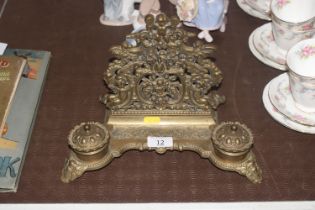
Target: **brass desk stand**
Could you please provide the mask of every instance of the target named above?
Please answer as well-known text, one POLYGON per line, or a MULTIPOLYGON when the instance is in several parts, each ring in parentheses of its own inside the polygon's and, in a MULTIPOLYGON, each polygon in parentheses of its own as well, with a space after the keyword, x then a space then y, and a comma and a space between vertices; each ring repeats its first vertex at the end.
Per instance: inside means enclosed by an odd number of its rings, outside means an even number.
POLYGON ((257 164, 251 148, 253 144, 253 137, 250 130, 244 125, 237 122, 225 122, 217 125, 216 108, 226 100, 213 89, 219 86, 222 80, 222 73, 209 58, 209 54, 215 49, 211 46, 202 44, 199 40, 190 47, 187 40, 195 35, 177 27, 180 21, 176 18, 168 18, 162 13, 155 18, 150 15, 146 16, 146 30, 127 36, 127 41, 121 45, 112 47, 111 50, 117 58, 109 64, 109 68, 105 71, 104 78, 111 92, 101 97, 101 101, 107 106, 105 124, 94 122, 81 123, 72 130, 68 138, 69 144, 72 150, 62 172, 61 180, 67 183, 81 176, 84 172, 99 169, 109 164, 113 159, 122 155, 127 150, 154 150, 158 153, 162 154, 169 150, 176 150, 180 151, 189 150, 197 152, 201 157, 209 159, 214 165, 224 170, 237 172, 245 176, 254 183, 260 183, 262 179, 260 169, 257 164))

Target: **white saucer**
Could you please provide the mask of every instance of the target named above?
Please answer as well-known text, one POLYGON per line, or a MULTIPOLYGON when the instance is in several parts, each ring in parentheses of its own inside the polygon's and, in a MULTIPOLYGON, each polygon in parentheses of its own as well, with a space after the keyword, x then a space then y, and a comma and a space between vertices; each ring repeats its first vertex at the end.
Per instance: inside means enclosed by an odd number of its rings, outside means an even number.
POLYGON ((313 126, 309 126, 300 124, 291 120, 284 115, 279 112, 272 104, 270 100, 268 92, 269 92, 269 88, 270 82, 265 86, 263 93, 263 97, 262 97, 264 105, 267 111, 276 121, 285 126, 296 131, 298 131, 304 133, 315 134, 315 127, 313 126))
POLYGON ((268 15, 270 14, 259 12, 261 11, 256 10, 246 3, 245 0, 237 0, 237 2, 239 6, 243 11, 252 16, 265 20, 271 20, 270 16, 268 15))
POLYGON ((283 71, 287 70, 286 63, 286 57, 287 51, 284 50, 278 47, 274 40, 272 32, 271 23, 267 23, 259 27, 252 32, 249 39, 249 48, 256 58, 265 64, 272 67, 283 71))
POLYGON ((270 83, 269 93, 269 97, 273 105, 283 114, 292 120, 301 124, 315 126, 315 112, 305 112, 298 108, 296 106, 290 90, 289 81, 289 77, 287 73, 285 73, 273 79, 270 83))

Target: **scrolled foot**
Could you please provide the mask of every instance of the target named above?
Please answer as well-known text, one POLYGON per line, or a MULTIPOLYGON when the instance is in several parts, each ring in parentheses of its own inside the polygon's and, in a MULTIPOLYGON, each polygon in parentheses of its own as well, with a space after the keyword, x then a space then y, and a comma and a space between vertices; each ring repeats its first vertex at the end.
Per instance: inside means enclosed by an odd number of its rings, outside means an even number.
POLYGON ((241 174, 242 175, 246 176, 250 181, 256 184, 261 183, 262 181, 262 172, 255 159, 253 155, 252 156, 252 157, 247 160, 249 161, 244 162, 238 169, 237 167, 237 172, 241 174))
POLYGON ((68 183, 74 180, 79 177, 87 170, 87 166, 85 166, 81 163, 78 161, 71 158, 70 159, 66 159, 64 168, 63 168, 61 177, 61 181, 65 183, 68 183))

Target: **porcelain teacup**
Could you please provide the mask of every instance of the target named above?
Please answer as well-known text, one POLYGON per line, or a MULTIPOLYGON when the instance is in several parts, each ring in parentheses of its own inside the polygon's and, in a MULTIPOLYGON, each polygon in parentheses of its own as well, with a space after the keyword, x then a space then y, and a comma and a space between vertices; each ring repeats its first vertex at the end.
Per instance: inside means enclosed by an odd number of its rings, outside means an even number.
POLYGON ((270 12, 270 6, 271 0, 245 0, 245 1, 247 4, 248 5, 252 8, 262 13, 264 13, 269 14, 270 12))
POLYGON ((315 0, 271 0, 271 8, 272 30, 273 34, 276 44, 282 49, 286 51, 290 49, 293 45, 304 39, 312 38, 315 34, 315 0))
POLYGON ((290 87, 293 99, 295 103, 296 107, 305 112, 315 112, 315 38, 311 39, 307 39, 300 42, 295 45, 288 51, 287 58, 287 64, 289 71, 289 79, 290 87))

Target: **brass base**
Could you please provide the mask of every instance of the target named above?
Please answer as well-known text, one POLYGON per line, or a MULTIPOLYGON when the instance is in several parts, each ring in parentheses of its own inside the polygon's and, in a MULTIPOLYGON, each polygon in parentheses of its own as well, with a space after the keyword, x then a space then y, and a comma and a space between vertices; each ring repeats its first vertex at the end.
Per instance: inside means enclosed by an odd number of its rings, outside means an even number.
POLYGON ((260 183, 262 179, 261 171, 256 162, 255 156, 250 149, 237 153, 223 153, 213 142, 213 131, 217 126, 210 113, 204 113, 201 115, 172 116, 136 115, 132 116, 124 115, 111 115, 107 121, 106 126, 110 137, 106 146, 94 152, 89 152, 85 154, 72 148, 69 159, 67 159, 62 173, 61 180, 66 183, 68 183, 79 177, 85 172, 99 169, 109 164, 114 158, 119 157, 125 152, 129 150, 152 151, 162 154, 169 150, 183 151, 188 150, 196 152, 203 158, 209 159, 214 165, 223 170, 236 172, 247 177, 252 183, 260 183), (173 146, 168 148, 149 148, 147 142, 147 136, 168 136, 173 137, 173 146))

